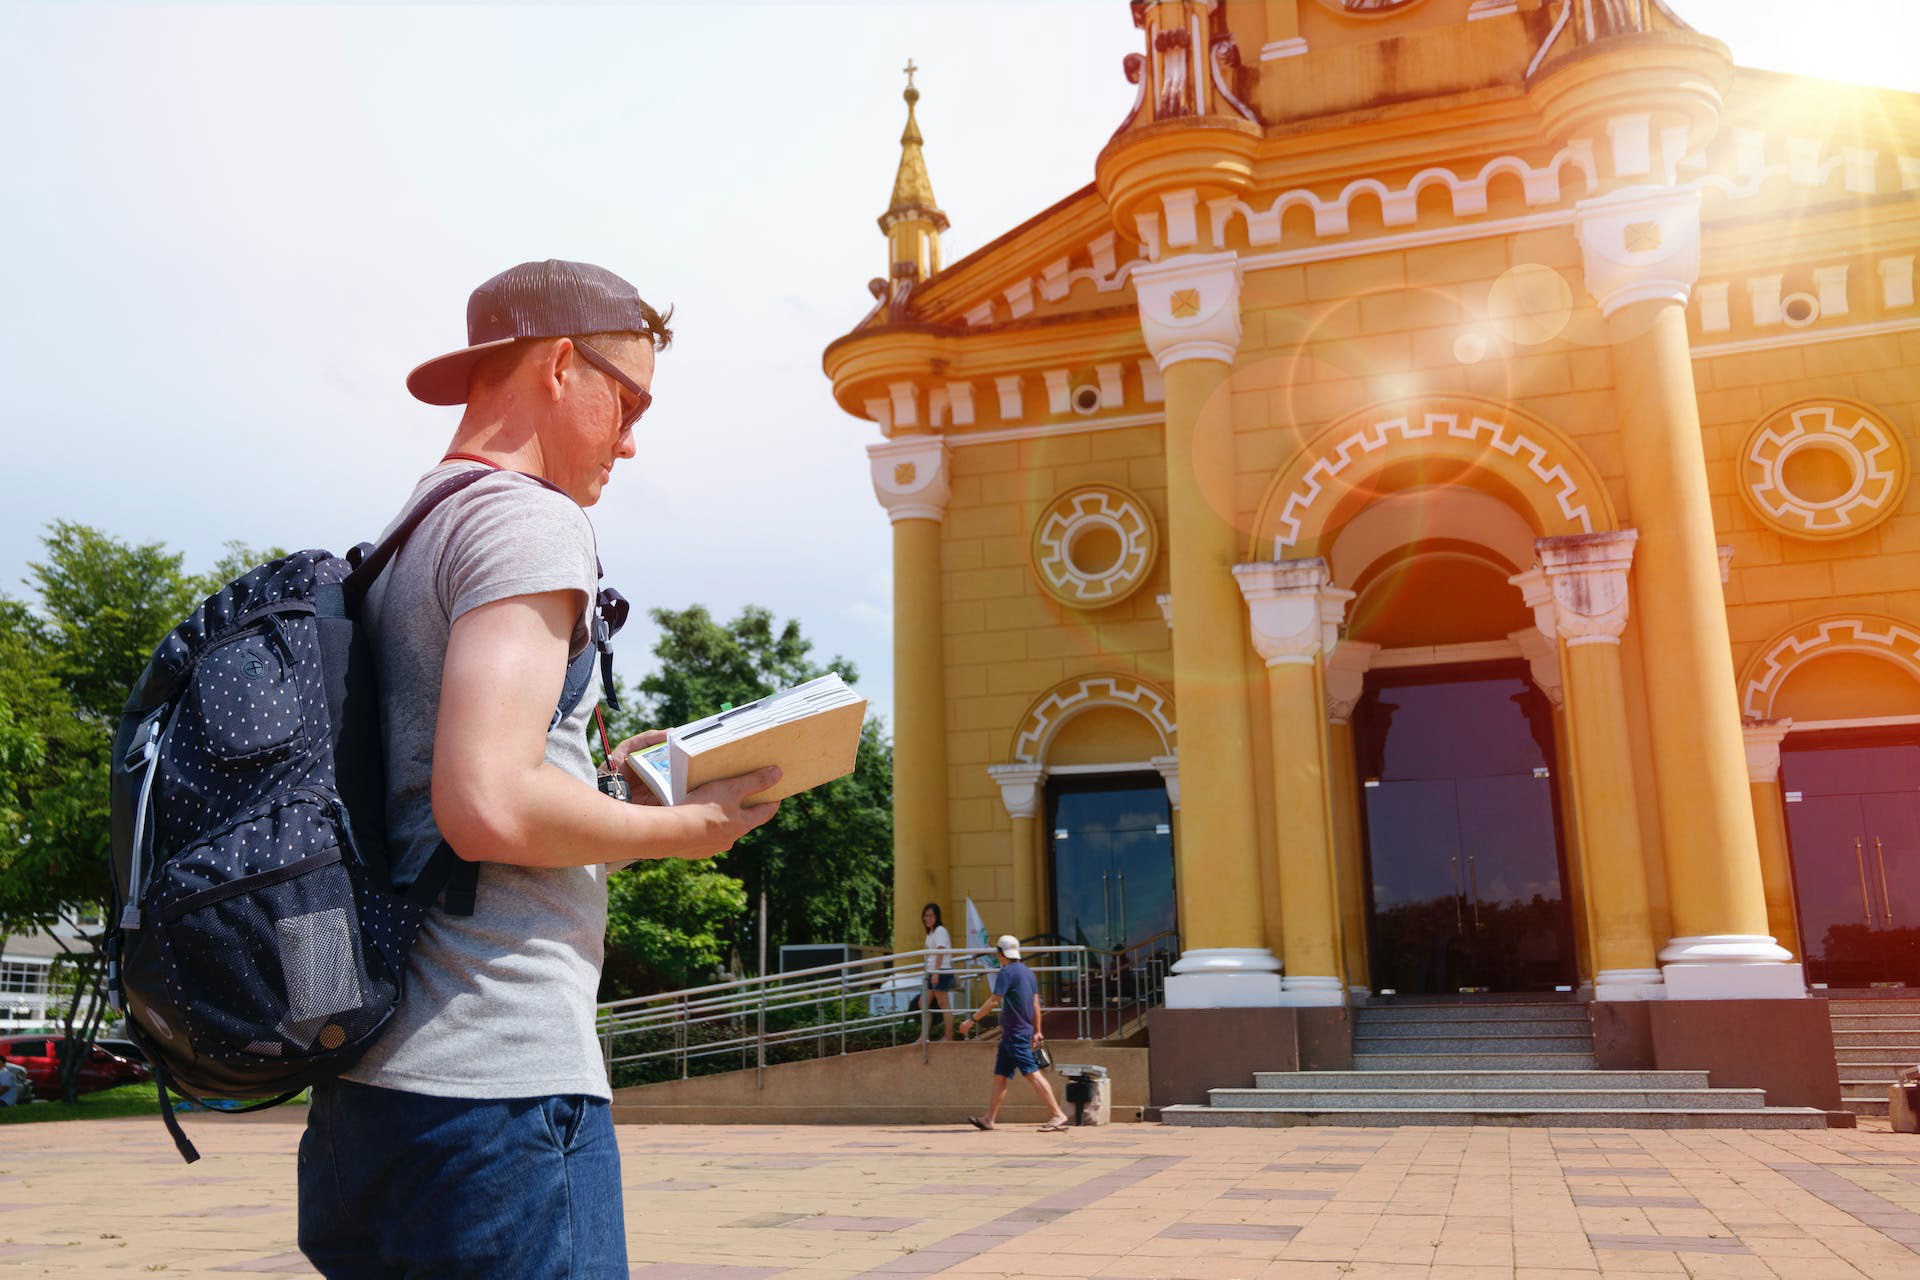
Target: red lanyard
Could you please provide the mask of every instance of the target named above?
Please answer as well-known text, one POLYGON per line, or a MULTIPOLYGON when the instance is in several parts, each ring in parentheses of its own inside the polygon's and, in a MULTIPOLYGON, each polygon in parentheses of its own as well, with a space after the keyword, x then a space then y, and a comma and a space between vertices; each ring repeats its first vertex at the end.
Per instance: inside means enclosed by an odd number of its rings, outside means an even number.
POLYGON ((450 461, 461 460, 475 462, 497 470, 503 469, 498 463, 486 458, 473 454, 461 452, 449 452, 440 461, 440 466, 450 461))

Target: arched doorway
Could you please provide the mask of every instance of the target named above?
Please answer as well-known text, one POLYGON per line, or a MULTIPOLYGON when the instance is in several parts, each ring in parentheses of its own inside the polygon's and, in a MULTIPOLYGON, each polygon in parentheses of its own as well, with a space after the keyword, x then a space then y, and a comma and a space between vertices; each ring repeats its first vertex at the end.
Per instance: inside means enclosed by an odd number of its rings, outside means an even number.
POLYGON ((1367 986, 1381 995, 1572 989, 1580 980, 1582 906, 1570 798, 1560 765, 1560 684, 1556 646, 1538 628, 1527 596, 1513 580, 1534 567, 1536 538, 1616 529, 1605 485, 1573 441, 1512 407, 1464 397, 1437 397, 1368 409, 1326 429, 1275 479, 1256 516, 1253 551, 1275 559, 1324 556, 1335 585, 1354 591, 1345 636, 1329 659, 1332 741, 1351 746, 1334 768, 1352 767, 1352 839, 1340 889, 1349 937, 1365 935, 1367 986))
MULTIPOLYGON (((1038 699, 1021 722, 1012 744, 1013 768, 1041 785, 1039 858, 1034 869, 1037 935, 1121 953, 1151 943, 1170 953, 1178 949, 1173 810, 1177 807, 1177 752, 1171 696, 1147 680, 1116 672, 1067 680, 1038 699)), ((1015 878, 1022 875, 1016 855, 1015 878)))
POLYGON ((1796 920, 1808 981, 1831 988, 1920 985, 1920 630, 1894 619, 1866 615, 1817 619, 1801 624, 1761 648, 1742 683, 1745 711, 1792 724, 1780 746, 1780 775, 1796 920))

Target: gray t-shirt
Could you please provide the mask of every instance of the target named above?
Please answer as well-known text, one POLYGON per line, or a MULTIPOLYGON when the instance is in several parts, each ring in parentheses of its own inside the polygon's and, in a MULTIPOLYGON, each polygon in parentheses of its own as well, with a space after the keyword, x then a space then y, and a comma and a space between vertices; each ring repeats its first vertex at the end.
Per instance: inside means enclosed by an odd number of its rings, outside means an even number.
MULTIPOLYGON (((404 999, 388 1028, 345 1078, 390 1089, 444 1097, 499 1098, 570 1094, 610 1097, 593 1023, 606 923, 605 867, 533 868, 487 861, 480 864, 475 912, 470 918, 429 911, 410 958, 404 999)), ((595 542, 586 514, 570 499, 523 477, 505 472, 486 477, 447 499, 425 519, 369 592, 363 616, 374 644, 383 694, 389 834, 396 860, 422 856, 440 840, 431 815, 430 782, 442 671, 451 624, 472 608, 510 597, 572 588, 590 601, 597 585, 595 542)), ((600 692, 597 675, 579 704, 547 737, 546 761, 592 786, 595 774, 585 728, 600 692)), ((476 464, 455 462, 423 476, 406 505, 409 510, 434 484, 476 464)), ((574 654, 588 643, 584 612, 573 637, 574 654)))

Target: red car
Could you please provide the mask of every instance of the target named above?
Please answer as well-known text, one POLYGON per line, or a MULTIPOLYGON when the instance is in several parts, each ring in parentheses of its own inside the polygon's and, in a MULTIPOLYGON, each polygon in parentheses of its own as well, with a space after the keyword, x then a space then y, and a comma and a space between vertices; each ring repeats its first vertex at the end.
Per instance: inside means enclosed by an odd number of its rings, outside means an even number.
POLYGON ((61 1064, 70 1046, 77 1045, 86 1052, 76 1078, 76 1093, 88 1093, 125 1084, 145 1082, 150 1079, 150 1070, 146 1065, 129 1061, 99 1047, 41 1034, 0 1037, 0 1055, 27 1070, 35 1096, 42 1099, 57 1099, 62 1096, 60 1080, 61 1064))

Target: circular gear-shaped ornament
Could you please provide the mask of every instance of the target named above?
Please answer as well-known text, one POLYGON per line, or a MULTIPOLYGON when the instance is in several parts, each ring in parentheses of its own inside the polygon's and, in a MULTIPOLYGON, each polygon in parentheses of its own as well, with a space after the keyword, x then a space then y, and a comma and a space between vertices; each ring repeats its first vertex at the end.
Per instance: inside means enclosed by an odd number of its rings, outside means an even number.
POLYGON ((1042 512, 1032 535, 1032 561, 1043 588, 1063 604, 1080 609, 1102 608, 1125 600, 1146 581, 1158 551, 1158 530, 1144 502, 1132 493, 1114 486, 1091 484, 1069 489, 1052 500, 1042 512))
POLYGON ((1788 536, 1805 540, 1827 540, 1855 536, 1885 519, 1898 508, 1908 483, 1910 464, 1906 443, 1882 414, 1853 401, 1818 398, 1789 405, 1766 417, 1745 440, 1739 455, 1741 496, 1765 525, 1788 536))

